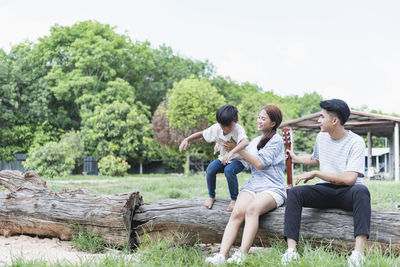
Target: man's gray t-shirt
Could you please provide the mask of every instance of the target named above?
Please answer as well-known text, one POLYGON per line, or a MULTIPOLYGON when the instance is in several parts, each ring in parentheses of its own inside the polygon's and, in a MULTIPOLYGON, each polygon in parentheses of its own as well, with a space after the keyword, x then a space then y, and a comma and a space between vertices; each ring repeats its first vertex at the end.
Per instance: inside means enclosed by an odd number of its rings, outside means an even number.
MULTIPOLYGON (((319 160, 320 171, 331 173, 340 173, 348 171, 358 172, 358 176, 356 184, 362 183, 362 177, 364 177, 365 167, 365 142, 361 137, 349 130, 348 130, 346 135, 342 138, 338 140, 333 139, 327 132, 320 132, 317 137, 314 147, 312 158, 319 160)), ((329 183, 321 179, 319 183, 329 183)))

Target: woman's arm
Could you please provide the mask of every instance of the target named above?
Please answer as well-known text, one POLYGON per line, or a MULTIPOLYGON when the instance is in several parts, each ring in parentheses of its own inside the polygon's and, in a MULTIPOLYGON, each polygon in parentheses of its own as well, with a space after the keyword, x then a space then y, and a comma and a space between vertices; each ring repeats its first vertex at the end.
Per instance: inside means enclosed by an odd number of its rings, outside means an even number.
MULTIPOLYGON (((226 150, 230 152, 228 153, 227 153, 221 161, 221 162, 223 165, 227 164, 230 159, 233 155, 235 153, 237 153, 242 150, 247 146, 249 142, 247 138, 243 138, 237 145, 232 139, 230 142, 226 142, 236 145, 230 150, 226 150)), ((225 145, 224 146, 225 148, 225 145)))
POLYGON ((257 169, 260 170, 264 168, 265 167, 261 161, 258 156, 254 155, 251 154, 244 150, 242 150, 238 152, 246 161, 257 169))

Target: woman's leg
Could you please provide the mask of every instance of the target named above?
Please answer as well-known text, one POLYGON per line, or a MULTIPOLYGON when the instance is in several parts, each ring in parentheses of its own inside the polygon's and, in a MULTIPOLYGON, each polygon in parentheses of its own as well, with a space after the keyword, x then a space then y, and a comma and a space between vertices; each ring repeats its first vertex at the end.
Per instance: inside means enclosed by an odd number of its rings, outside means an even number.
POLYGON ((249 203, 246 209, 245 216, 245 223, 240 250, 242 254, 248 253, 249 250, 253 242, 259 226, 259 216, 277 207, 277 204, 272 196, 268 192, 264 192, 257 195, 255 199, 249 203))
POLYGON ((239 229, 245 218, 245 214, 246 208, 249 204, 249 203, 253 201, 254 197, 250 192, 245 191, 241 191, 237 199, 236 204, 231 215, 228 223, 225 229, 221 243, 220 253, 226 257, 230 249, 236 238, 239 229))

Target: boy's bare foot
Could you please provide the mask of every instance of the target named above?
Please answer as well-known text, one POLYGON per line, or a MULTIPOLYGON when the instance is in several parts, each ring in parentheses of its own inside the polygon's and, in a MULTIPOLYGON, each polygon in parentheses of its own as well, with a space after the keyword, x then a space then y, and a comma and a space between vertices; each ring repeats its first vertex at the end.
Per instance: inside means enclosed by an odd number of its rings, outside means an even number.
POLYGON ((236 201, 235 200, 231 200, 231 201, 227 209, 227 211, 233 211, 236 201))
POLYGON ((204 206, 208 208, 209 209, 211 209, 214 203, 215 199, 213 198, 209 198, 204 202, 204 206))

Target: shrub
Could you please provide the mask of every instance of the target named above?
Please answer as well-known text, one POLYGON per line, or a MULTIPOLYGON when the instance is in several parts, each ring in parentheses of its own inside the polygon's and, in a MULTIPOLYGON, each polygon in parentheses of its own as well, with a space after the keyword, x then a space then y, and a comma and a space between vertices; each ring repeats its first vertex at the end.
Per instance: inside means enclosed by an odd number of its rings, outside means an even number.
POLYGON ((69 132, 61 137, 61 139, 58 143, 53 141, 48 142, 41 146, 34 146, 29 150, 27 159, 24 163, 25 168, 35 171, 39 175, 43 177, 65 176, 69 174, 77 165, 82 164, 83 156, 83 143, 79 133, 69 132))
POLYGON ((104 157, 100 160, 98 164, 99 172, 101 175, 114 176, 123 176, 127 175, 127 171, 130 167, 130 166, 126 161, 126 160, 119 157, 115 157, 115 156, 111 154, 105 157, 104 157))

